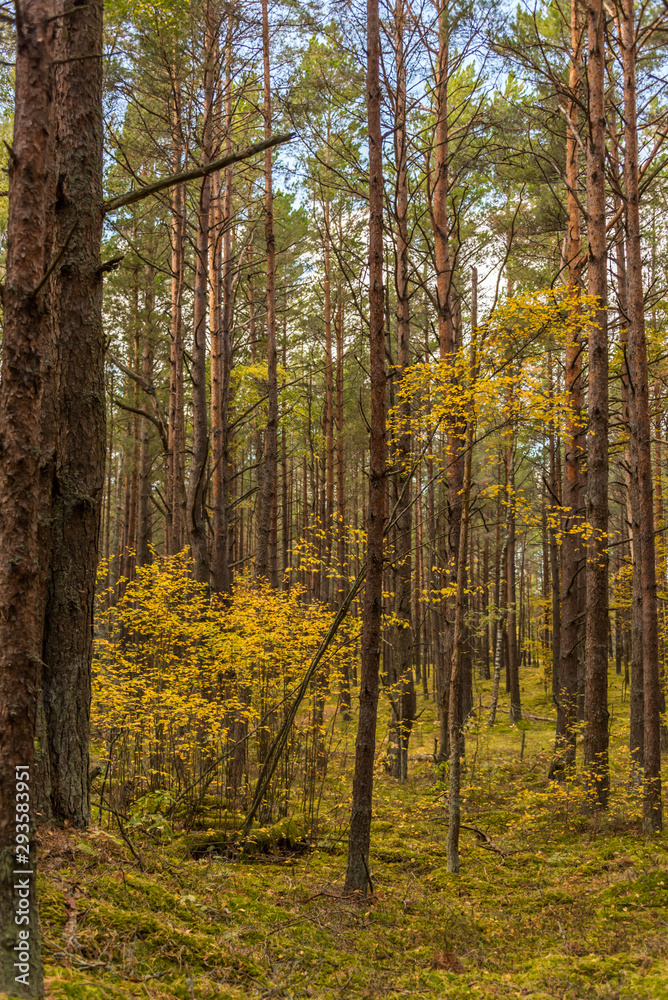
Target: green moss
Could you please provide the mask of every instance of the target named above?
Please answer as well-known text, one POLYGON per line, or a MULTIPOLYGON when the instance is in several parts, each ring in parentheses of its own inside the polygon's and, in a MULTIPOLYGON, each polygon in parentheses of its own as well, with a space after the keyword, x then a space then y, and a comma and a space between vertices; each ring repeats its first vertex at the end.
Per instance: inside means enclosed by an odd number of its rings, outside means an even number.
MULTIPOLYGON (((445 791, 431 760, 410 761, 410 781, 402 786, 377 770, 370 868, 377 894, 362 903, 342 900, 354 726, 338 732, 351 751, 330 762, 317 825, 299 814, 255 830, 244 855, 234 832, 241 818, 225 814, 204 828, 162 845, 131 831, 144 871, 124 843, 95 832, 72 835, 70 848, 41 868, 40 893, 50 1000, 112 1000, 138 997, 165 1000, 237 1000, 267 996, 336 1000, 420 998, 427 1000, 491 1000, 526 997, 541 1000, 668 1000, 668 941, 665 931, 668 885, 667 837, 646 840, 638 833, 638 802, 621 776, 614 789, 611 819, 582 816, 579 785, 554 786, 545 778, 553 734, 551 726, 532 723, 521 763, 518 730, 504 721, 492 730, 470 730, 464 793, 466 826, 461 835, 462 870, 458 877, 447 872, 445 791), (73 898, 77 899, 76 942, 64 936, 73 898)), ((435 722, 432 702, 427 702, 411 737, 411 754, 431 752, 435 722)), ((541 690, 526 690, 527 708, 537 714, 548 714, 541 690)), ((379 744, 386 720, 380 717, 379 744)))

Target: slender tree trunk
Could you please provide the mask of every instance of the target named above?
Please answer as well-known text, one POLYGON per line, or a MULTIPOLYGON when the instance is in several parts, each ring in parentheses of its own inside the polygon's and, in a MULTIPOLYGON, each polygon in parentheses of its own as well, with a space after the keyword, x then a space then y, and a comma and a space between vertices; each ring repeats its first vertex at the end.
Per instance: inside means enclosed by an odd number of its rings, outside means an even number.
MULTIPOLYGON (((459 843, 461 805, 460 784, 463 747, 462 717, 460 711, 460 689, 462 677, 462 662, 466 632, 465 617, 467 608, 466 591, 470 498, 475 416, 474 405, 472 399, 468 407, 464 462, 462 509, 458 554, 455 621, 454 627, 452 664, 450 674, 449 736, 450 742, 447 859, 447 872, 458 873, 460 868, 459 843)), ((469 388, 472 393, 476 379, 477 301, 477 273, 474 268, 472 287, 472 327, 469 363, 469 388)))
MULTIPOLYGON (((184 442, 183 344, 182 337, 182 304, 184 253, 185 209, 184 191, 182 185, 175 185, 172 191, 171 254, 170 358, 170 379, 168 433, 168 466, 167 489, 168 518, 166 551, 169 556, 179 552, 183 544, 183 515, 182 504, 184 492, 183 463, 184 442)), ((180 87, 176 84, 177 74, 175 69, 173 120, 173 171, 178 174, 182 168, 182 146, 180 132, 180 87)))
POLYGON ((607 263, 605 197, 605 84, 604 11, 602 0, 588 0, 587 13, 589 114, 589 136, 587 149, 588 291, 597 304, 595 321, 588 334, 589 383, 588 402, 586 514, 590 532, 586 565, 586 646, 584 759, 587 776, 589 802, 593 809, 606 808, 609 794, 607 684, 608 660, 608 355, 607 332, 607 263))
MULTIPOLYGON (((225 188, 223 202, 223 233, 221 336, 221 491, 221 519, 219 527, 221 539, 219 570, 219 582, 222 593, 229 593, 232 583, 229 552, 230 544, 230 519, 229 515, 230 493, 230 449, 229 412, 233 355, 232 344, 234 313, 234 289, 233 266, 234 239, 232 202, 234 179, 233 164, 229 164, 225 172, 225 188)), ((232 154, 233 103, 232 82, 232 57, 234 14, 234 4, 230 4, 228 16, 227 33, 225 53, 225 83, 224 104, 225 126, 225 151, 228 156, 232 154)))
MULTIPOLYGON (((337 558, 339 570, 339 594, 338 603, 341 604, 345 596, 346 576, 346 505, 345 482, 344 443, 344 313, 343 299, 340 292, 337 297, 336 338, 337 355, 336 366, 336 414, 337 502, 337 558)), ((343 674, 341 688, 341 701, 342 716, 345 722, 350 719, 351 700, 350 687, 350 675, 348 661, 344 659, 343 674)))
MULTIPOLYGON (((496 636, 494 654, 493 681, 491 704, 488 725, 492 726, 495 722, 497 709, 503 653, 503 639, 505 622, 507 611, 507 605, 505 600, 502 608, 500 606, 500 593, 496 600, 497 610, 497 616, 496 636)), ((509 532, 507 529, 500 555, 500 564, 505 563, 509 539, 509 532)))
MULTIPOLYGON (((571 126, 567 124, 566 139, 566 163, 568 226, 567 250, 569 310, 569 320, 567 325, 564 379, 567 402, 564 436, 563 531, 561 550, 561 619, 559 684, 557 692, 557 732, 555 751, 559 763, 554 762, 554 773, 560 776, 575 764, 577 723, 579 644, 581 633, 580 610, 581 540, 581 423, 582 415, 580 311, 581 259, 580 209, 577 199, 579 173, 577 137, 571 126)), ((581 33, 577 0, 571 0, 571 58, 569 76, 569 118, 576 129, 578 121, 581 65, 581 33)))
MULTIPOLYGON (((139 479, 137 526, 137 566, 143 566, 149 563, 151 536, 149 508, 151 456, 150 451, 150 421, 142 416, 140 427, 139 479)), ((154 293, 153 284, 154 276, 153 267, 147 266, 146 271, 145 311, 146 312, 142 351, 142 377, 150 385, 153 375, 153 355, 152 330, 154 303, 154 293)))
POLYGON ((624 74, 625 158, 624 168, 627 220, 628 349, 629 370, 632 384, 632 396, 630 410, 632 435, 636 451, 639 518, 639 532, 633 543, 639 548, 642 588, 642 637, 644 700, 644 780, 643 825, 646 833, 658 832, 662 827, 662 810, 660 764, 660 702, 655 551, 651 454, 651 434, 642 273, 641 234, 639 208, 638 149, 636 111, 636 38, 633 0, 623 0, 622 55, 624 74))
MULTIPOLYGON (((323 528, 325 532, 325 557, 327 565, 331 564, 333 538, 334 492, 334 379, 332 343, 331 268, 330 225, 330 201, 325 197, 324 206, 324 310, 325 340, 325 429, 326 469, 326 510, 323 528)), ((328 592, 325 598, 333 598, 334 579, 330 580, 326 576, 325 585, 328 592)), ((327 157, 329 149, 329 136, 328 134, 327 157)))
MULTIPOLYGON (((276 333, 275 262, 275 245, 273 211, 272 150, 265 150, 265 209, 267 336, 268 392, 263 473, 259 494, 255 575, 258 580, 275 576, 270 565, 270 553, 271 513, 277 486, 277 448, 278 412, 276 333)), ((269 44, 269 29, 267 0, 262 0, 262 26, 264 81, 264 129, 265 139, 271 138, 272 130, 271 91, 269 44)))
MULTIPOLYGON (((229 548, 227 506, 228 500, 226 486, 227 471, 223 443, 223 378, 224 374, 223 347, 223 246, 225 225, 230 223, 224 217, 222 182, 220 171, 211 174, 211 193, 209 239, 209 318, 210 340, 211 450, 212 515, 213 537, 211 568, 212 589, 218 592, 226 592, 229 588, 229 548)), ((222 109, 222 95, 220 74, 218 69, 219 59, 217 41, 214 45, 216 71, 213 77, 216 81, 215 96, 216 121, 220 121, 222 109)), ((217 159, 220 155, 220 138, 217 134, 212 147, 212 158, 217 159)))
POLYGON ((515 562, 516 558, 516 515, 515 480, 514 467, 515 449, 514 442, 510 442, 506 452, 508 496, 508 542, 506 558, 506 574, 507 588, 506 599, 508 630, 508 663, 510 706, 509 718, 511 722, 518 722, 522 719, 519 679, 519 663, 517 633, 516 578, 515 562))
MULTIPOLYGON (((400 504, 396 521, 395 556, 393 571, 394 613, 396 624, 392 641, 392 691, 394 748, 395 754, 390 766, 392 775, 403 782, 407 780, 409 738, 416 711, 416 701, 412 659, 413 634, 411 616, 411 557, 412 545, 410 400, 402 399, 399 404, 399 419, 403 423, 397 439, 394 462, 398 470, 394 478, 394 503, 400 504)), ((408 198, 406 144, 406 73, 403 36, 405 14, 403 0, 398 0, 394 13, 394 41, 397 66, 397 81, 395 123, 395 160, 397 172, 396 205, 397 245, 395 283, 397 298, 397 374, 399 381, 410 364, 410 332, 408 278, 408 198)))
POLYGON ((383 189, 380 78, 379 80, 380 36, 378 0, 367 0, 367 71, 366 88, 369 142, 369 316, 371 393, 369 491, 367 534, 367 566, 364 606, 359 716, 345 887, 347 892, 358 891, 365 897, 370 879, 368 868, 372 807, 374 758, 379 686, 379 669, 381 637, 386 444, 385 431, 385 393, 386 387, 383 278, 383 189))

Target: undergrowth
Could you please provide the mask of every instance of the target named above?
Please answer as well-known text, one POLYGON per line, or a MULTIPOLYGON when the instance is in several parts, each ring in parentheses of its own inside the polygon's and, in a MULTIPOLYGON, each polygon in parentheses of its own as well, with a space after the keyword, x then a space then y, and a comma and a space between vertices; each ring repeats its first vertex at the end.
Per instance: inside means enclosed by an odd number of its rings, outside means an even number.
MULTIPOLYGON (((537 1000, 661 1000, 668 997, 668 843, 665 836, 646 838, 641 834, 639 789, 629 781, 623 720, 626 714, 619 688, 613 688, 612 804, 608 815, 599 818, 583 815, 578 780, 557 786, 545 779, 554 729, 541 683, 524 678, 525 735, 501 713, 494 729, 472 723, 468 731, 460 876, 446 873, 445 776, 430 759, 435 725, 432 701, 425 701, 411 741, 410 781, 402 786, 385 774, 383 760, 388 707, 381 706, 371 860, 374 895, 366 900, 346 898, 343 886, 355 724, 338 722, 321 797, 316 836, 311 823, 296 815, 256 831, 243 852, 206 812, 191 833, 136 818, 132 827, 93 828, 85 833, 42 830, 40 889, 48 995, 53 1000, 112 1000, 118 998, 221 1000, 225 998, 378 998, 423 997, 438 1000, 527 997, 537 1000)), ((478 693, 481 722, 488 693, 484 682, 478 693)))

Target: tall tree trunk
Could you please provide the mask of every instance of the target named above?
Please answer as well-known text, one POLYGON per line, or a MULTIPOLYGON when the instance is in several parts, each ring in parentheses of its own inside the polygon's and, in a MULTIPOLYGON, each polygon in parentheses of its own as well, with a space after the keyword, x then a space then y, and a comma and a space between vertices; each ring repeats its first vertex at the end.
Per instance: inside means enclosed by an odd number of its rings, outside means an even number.
MULTIPOLYGON (((397 470, 394 480, 394 503, 398 503, 395 539, 395 557, 393 569, 394 615, 397 623, 393 628, 392 651, 391 698, 393 717, 391 732, 393 736, 394 755, 390 765, 391 774, 402 782, 407 780, 409 738, 416 711, 416 701, 412 659, 413 634, 411 616, 411 554, 412 550, 410 401, 404 398, 399 404, 400 429, 393 458, 397 470)), ((406 127, 406 73, 403 36, 405 15, 403 0, 398 0, 394 13, 394 41, 397 70, 395 125, 396 201, 397 243, 395 282, 397 300, 397 376, 400 381, 410 364, 410 331, 408 277, 408 205, 406 127)))
MULTIPOLYGON (((275 245, 273 211, 272 151, 268 148, 265 152, 265 212, 267 331, 267 361, 268 367, 267 398, 267 417, 262 481, 259 493, 255 574, 258 581, 275 575, 275 567, 270 566, 270 553, 271 513, 277 486, 277 449, 278 413, 275 279, 275 245)), ((262 0, 263 67, 264 75, 264 129, 265 139, 271 138, 272 126, 269 31, 267 0, 262 0)))
POLYGON ((50 263, 54 161, 53 6, 51 0, 26 0, 21 6, 21 24, 17 35, 14 130, 9 177, 9 204, 0 397, 0 654, 0 991, 15 997, 43 996, 43 975, 36 901, 35 798, 35 727, 41 662, 45 563, 40 526, 48 517, 49 494, 40 473, 42 393, 53 399, 50 384, 54 337, 46 305, 47 288, 36 292, 50 263), (17 852, 17 833, 25 834, 25 844, 17 852), (24 876, 14 874, 14 869, 28 873, 24 876))
MULTIPOLYGON (((182 185, 174 185, 171 198, 171 294, 170 317, 170 387, 169 394, 167 494, 168 516, 166 552, 169 556, 179 552, 183 544, 183 514, 182 505, 184 490, 183 463, 184 441, 184 417, 182 304, 184 260, 185 206, 184 190, 182 185)), ((175 174, 182 170, 182 146, 180 130, 181 97, 176 68, 174 76, 172 119, 173 140, 172 165, 175 174)))
MULTIPOLYGON (((150 451, 150 421, 142 416, 140 429, 139 481, 137 524, 137 566, 143 566, 149 563, 151 536, 149 509, 151 456, 150 451)), ((146 267, 145 314, 145 324, 142 349, 142 376, 146 383, 151 384, 153 375, 153 354, 152 331, 154 300, 154 290, 153 286, 154 272, 151 266, 146 267)))
MULTIPOLYGON (((452 663, 450 674, 449 734, 450 741, 447 858, 447 872, 458 873, 460 868, 459 841, 461 810, 460 781, 463 746, 462 718, 460 711, 460 689, 462 677, 462 661, 466 631, 465 618, 467 607, 466 595, 469 519, 475 415, 473 396, 468 407, 464 462, 462 510, 458 555, 455 616, 452 663)), ((474 268, 472 287, 472 319, 474 323, 471 333, 471 341, 469 361, 469 388, 472 394, 476 380, 477 304, 477 273, 474 268)))
POLYGON ((566 335, 564 382, 567 403, 564 432, 563 531, 561 550, 561 619, 559 683, 557 694, 557 727, 555 750, 559 763, 554 765, 554 772, 559 776, 575 765, 577 722, 579 643, 581 632, 579 591, 581 570, 581 423, 582 413, 580 312, 581 258, 580 209, 577 196, 579 175, 577 126, 579 102, 581 65, 581 35, 578 0, 571 0, 571 58, 569 76, 569 119, 566 134, 566 164, 568 227, 567 249, 569 313, 566 335))
POLYGON ((359 720, 356 747, 345 887, 348 892, 356 891, 366 896, 369 880, 368 865, 372 808, 374 758, 378 701, 382 606, 383 542, 385 511, 386 440, 385 431, 385 393, 386 387, 383 278, 383 189, 380 78, 379 80, 380 36, 378 0, 367 0, 367 68, 366 91, 369 141, 369 317, 371 398, 370 421, 370 450, 367 537, 367 564, 363 622, 359 720))
POLYGON ((49 806, 43 809, 56 820, 83 828, 89 821, 89 732, 93 605, 99 550, 99 529, 104 487, 106 416, 100 255, 103 215, 102 188, 102 0, 94 0, 82 8, 69 0, 65 5, 67 30, 61 27, 58 38, 59 67, 56 72, 57 147, 56 162, 58 191, 53 243, 61 247, 73 233, 51 281, 51 310, 57 330, 56 368, 59 385, 56 452, 50 521, 51 536, 43 642, 42 694, 45 726, 38 726, 38 737, 49 762, 49 806))
MULTIPOLYGON (((226 488, 226 470, 223 454, 223 375, 224 371, 223 352, 223 245, 225 224, 220 170, 211 175, 211 194, 209 238, 209 308, 210 350, 211 460, 212 511, 213 540, 211 566, 212 589, 218 592, 226 592, 229 588, 229 549, 226 488)), ((214 77, 216 81, 215 96, 216 121, 221 121, 222 99, 218 46, 217 40, 214 44, 216 68, 214 77)), ((220 139, 218 134, 213 142, 212 155, 214 159, 220 157, 220 139)))
MULTIPOLYGON (((222 593, 228 593, 232 584, 229 550, 230 534, 229 506, 230 502, 230 442, 229 417, 231 376, 233 361, 232 341, 234 314, 234 288, 233 265, 234 239, 232 202, 234 178, 233 165, 229 164, 225 172, 225 189, 223 203, 223 258, 222 263, 221 362, 221 521, 219 526, 222 542, 219 567, 219 582, 222 593)), ((234 15, 234 4, 229 8, 225 54, 225 85, 224 104, 225 126, 225 151, 228 156, 232 153, 233 104, 232 81, 232 58, 234 15)))
POLYGON ((639 518, 639 532, 633 543, 639 548, 642 589, 642 637, 644 700, 644 778, 643 827, 648 834, 662 829, 662 810, 660 764, 660 701, 653 494, 651 459, 651 434, 642 272, 641 236, 639 206, 638 150, 636 104, 636 38, 633 0, 623 0, 622 55, 624 75, 625 156, 624 171, 627 215, 628 356, 632 390, 630 410, 631 430, 636 451, 639 518))
MULTIPOLYGON (((325 534, 325 557, 327 565, 331 564, 333 532, 334 500, 334 377, 332 343, 331 270, 330 221, 330 206, 328 198, 325 198, 323 207, 324 211, 324 298, 325 350, 325 427, 326 470, 326 509, 323 527, 325 534)), ((333 598, 334 579, 325 578, 326 598, 333 598)), ((328 127, 327 146, 327 158, 329 151, 329 129, 328 127)))
MULTIPOLYGON (((346 506, 345 483, 344 441, 344 308, 342 296, 340 290, 337 299, 336 328, 336 346, 337 350, 336 371, 336 419, 337 499, 337 559, 339 570, 339 588, 338 603, 341 604, 345 596, 346 574, 346 506)), ((347 659, 344 659, 341 693, 341 702, 342 716, 345 722, 350 719, 351 700, 350 687, 350 673, 347 659)))
POLYGON ((516 586, 516 572, 515 568, 516 550, 516 506, 514 465, 515 455, 515 444, 513 440, 508 444, 506 452, 508 495, 508 542, 506 560, 506 578, 507 584, 506 601, 508 628, 508 663, 510 706, 509 718, 511 722, 518 722, 522 719, 519 679, 519 663, 517 629, 516 586))
POLYGON ((590 532, 586 564, 586 594, 585 715, 584 755, 589 801, 592 808, 601 809, 607 806, 609 791, 607 685, 608 661, 608 355, 607 332, 607 259, 605 201, 605 84, 604 11, 602 0, 588 0, 587 13, 589 115, 587 155, 588 291, 596 303, 596 316, 588 334, 589 383, 588 401, 586 514, 590 532))
MULTIPOLYGON (((206 473, 208 445, 207 382, 206 361, 209 235, 212 179, 210 173, 201 180, 198 215, 195 282, 193 312, 192 385, 192 451, 187 494, 187 523, 196 581, 208 583, 210 575, 205 511, 206 473)), ((210 162, 213 155, 214 72, 214 17, 212 0, 207 0, 205 18, 204 78, 203 82, 204 98, 202 151, 204 162, 210 162)))

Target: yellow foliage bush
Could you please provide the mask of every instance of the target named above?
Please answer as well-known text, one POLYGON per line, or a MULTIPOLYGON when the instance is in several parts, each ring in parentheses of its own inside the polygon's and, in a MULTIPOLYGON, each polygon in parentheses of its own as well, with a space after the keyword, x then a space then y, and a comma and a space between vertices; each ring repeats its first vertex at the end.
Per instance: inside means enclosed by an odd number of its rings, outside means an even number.
MULTIPOLYGON (((299 586, 282 592, 245 578, 237 580, 233 594, 226 602, 192 578, 190 560, 185 553, 138 568, 135 579, 126 582, 120 598, 114 603, 109 592, 99 595, 93 677, 92 730, 103 746, 108 779, 131 800, 147 790, 168 789, 178 798, 206 774, 206 787, 218 792, 221 803, 232 782, 236 790, 247 783, 250 770, 263 760, 273 731, 277 728, 309 662, 330 625, 333 613, 323 605, 303 602, 299 586), (236 761, 237 777, 230 776, 236 761)), ((320 691, 337 684, 342 663, 356 654, 354 633, 346 633, 314 682, 320 691)), ((293 733, 288 751, 300 743, 305 750, 324 734, 316 734, 307 704, 293 733)), ((286 774, 283 770, 282 796, 286 794, 286 774)), ((290 781, 299 762, 291 762, 290 781)), ((322 716, 315 726, 322 731, 322 716)))

